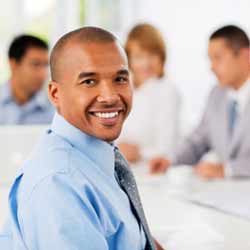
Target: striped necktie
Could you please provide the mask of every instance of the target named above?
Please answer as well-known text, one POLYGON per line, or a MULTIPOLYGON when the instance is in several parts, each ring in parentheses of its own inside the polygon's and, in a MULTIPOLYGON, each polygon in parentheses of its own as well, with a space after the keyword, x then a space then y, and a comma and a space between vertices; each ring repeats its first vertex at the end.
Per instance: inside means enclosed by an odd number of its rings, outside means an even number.
POLYGON ((118 183, 127 195, 129 199, 131 206, 131 208, 139 224, 142 225, 144 230, 147 242, 146 245, 145 250, 156 250, 156 248, 147 223, 143 209, 140 199, 136 183, 133 175, 126 160, 124 158, 119 151, 118 148, 115 148, 115 172, 118 183))

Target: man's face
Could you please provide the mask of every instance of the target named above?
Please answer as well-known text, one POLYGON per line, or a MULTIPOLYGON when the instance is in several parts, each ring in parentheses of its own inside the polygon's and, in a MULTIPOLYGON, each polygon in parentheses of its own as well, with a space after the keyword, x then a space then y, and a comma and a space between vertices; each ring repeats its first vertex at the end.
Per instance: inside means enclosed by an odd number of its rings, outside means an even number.
POLYGON ((64 61, 60 73, 60 80, 57 82, 51 82, 49 86, 49 94, 52 101, 61 115, 72 124, 83 132, 109 142, 114 140, 119 136, 124 121, 131 109, 132 101, 132 92, 126 56, 121 47, 115 43, 85 43, 81 44, 77 43, 72 43, 71 45, 67 45, 64 51, 61 55, 64 61))
POLYGON ((33 47, 29 48, 21 60, 17 62, 14 60, 10 60, 11 67, 12 73, 18 81, 18 82, 22 88, 28 95, 32 95, 34 94, 41 89, 47 77, 48 71, 48 51, 45 49, 33 47))
POLYGON ((209 44, 209 47, 208 52, 211 64, 211 68, 212 70, 215 74, 218 79, 219 83, 223 86, 230 87, 234 87, 234 86, 241 78, 242 67, 245 68, 244 64, 246 63, 245 58, 243 54, 240 50, 236 52, 231 48, 227 45, 226 41, 222 38, 217 38, 219 39, 212 39, 209 44))

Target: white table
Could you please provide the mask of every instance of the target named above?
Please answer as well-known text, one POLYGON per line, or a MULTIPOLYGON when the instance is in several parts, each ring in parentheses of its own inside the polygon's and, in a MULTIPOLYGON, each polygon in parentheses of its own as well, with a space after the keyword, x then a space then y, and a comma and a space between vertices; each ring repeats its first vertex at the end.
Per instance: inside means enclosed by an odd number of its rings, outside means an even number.
MULTIPOLYGON (((200 250, 250 250, 250 221, 239 217, 223 213, 211 208, 200 206, 187 201, 183 197, 190 193, 207 188, 215 183, 200 180, 191 176, 191 169, 185 167, 173 170, 169 175, 152 177, 140 168, 134 170, 138 185, 142 201, 149 224, 153 235, 169 250, 181 250, 185 249, 200 250)), ((226 181, 221 181, 220 185, 233 185, 233 180, 231 184, 226 181)), ((245 199, 250 199, 250 196, 245 199)))
MULTIPOLYGON (((168 250, 250 250, 250 221, 231 215, 225 214, 212 209, 196 205, 183 199, 183 195, 187 193, 193 192, 197 189, 201 190, 214 183, 212 182, 208 183, 190 178, 190 171, 185 168, 172 171, 168 176, 158 176, 154 177, 150 176, 146 173, 145 168, 136 168, 134 171, 138 184, 139 190, 145 211, 152 233, 164 246, 168 250)), ((8 187, 0 187, 0 227, 6 218, 8 210, 7 207, 8 187)))
POLYGON ((8 212, 8 196, 9 188, 6 186, 0 186, 0 228, 2 227, 7 216, 8 212))

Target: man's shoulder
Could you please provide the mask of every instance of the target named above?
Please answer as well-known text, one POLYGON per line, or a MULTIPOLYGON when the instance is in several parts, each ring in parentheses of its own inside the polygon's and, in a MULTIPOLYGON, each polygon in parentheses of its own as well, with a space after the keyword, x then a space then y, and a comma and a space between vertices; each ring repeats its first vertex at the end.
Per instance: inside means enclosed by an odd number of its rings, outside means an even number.
POLYGON ((4 91, 8 86, 6 86, 10 83, 6 82, 1 82, 0 85, 0 92, 4 91))
POLYGON ((215 86, 214 86, 210 92, 207 102, 206 107, 207 114, 214 116, 215 113, 218 114, 220 118, 224 117, 220 115, 223 114, 220 112, 224 112, 224 106, 227 99, 227 89, 221 86, 217 85, 215 86))
POLYGON ((41 106, 44 111, 54 113, 55 111, 54 107, 53 106, 49 100, 48 96, 46 92, 47 91, 41 90, 36 94, 36 99, 37 103, 41 106))
POLYGON ((216 86, 212 87, 211 93, 210 91, 210 99, 220 99, 226 97, 227 90, 226 88, 221 86, 217 84, 218 85, 214 85, 216 86))
POLYGON ((21 189, 28 197, 28 193, 31 193, 34 188, 48 178, 59 175, 69 175, 71 170, 71 157, 73 149, 71 145, 59 137, 54 135, 45 135, 40 141, 35 148, 28 158, 22 166, 21 174, 21 189))
POLYGON ((1 82, 0 87, 0 104, 1 104, 3 100, 4 100, 7 95, 9 95, 8 91, 9 93, 9 90, 8 83, 4 83, 2 84, 1 82))

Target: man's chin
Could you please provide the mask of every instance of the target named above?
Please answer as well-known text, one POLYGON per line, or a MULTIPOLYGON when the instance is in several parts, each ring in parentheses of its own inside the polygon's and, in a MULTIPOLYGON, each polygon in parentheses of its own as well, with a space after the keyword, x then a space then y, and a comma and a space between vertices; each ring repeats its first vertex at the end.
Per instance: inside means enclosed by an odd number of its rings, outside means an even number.
POLYGON ((113 142, 114 141, 119 137, 120 133, 116 135, 110 135, 102 136, 102 138, 100 138, 100 139, 109 143, 113 142))
POLYGON ((118 130, 114 131, 106 131, 95 136, 98 138, 102 140, 110 143, 111 142, 115 141, 119 136, 121 132, 121 130, 118 130))
POLYGON ((230 88, 230 84, 227 83, 223 81, 219 81, 219 85, 224 88, 230 88))

